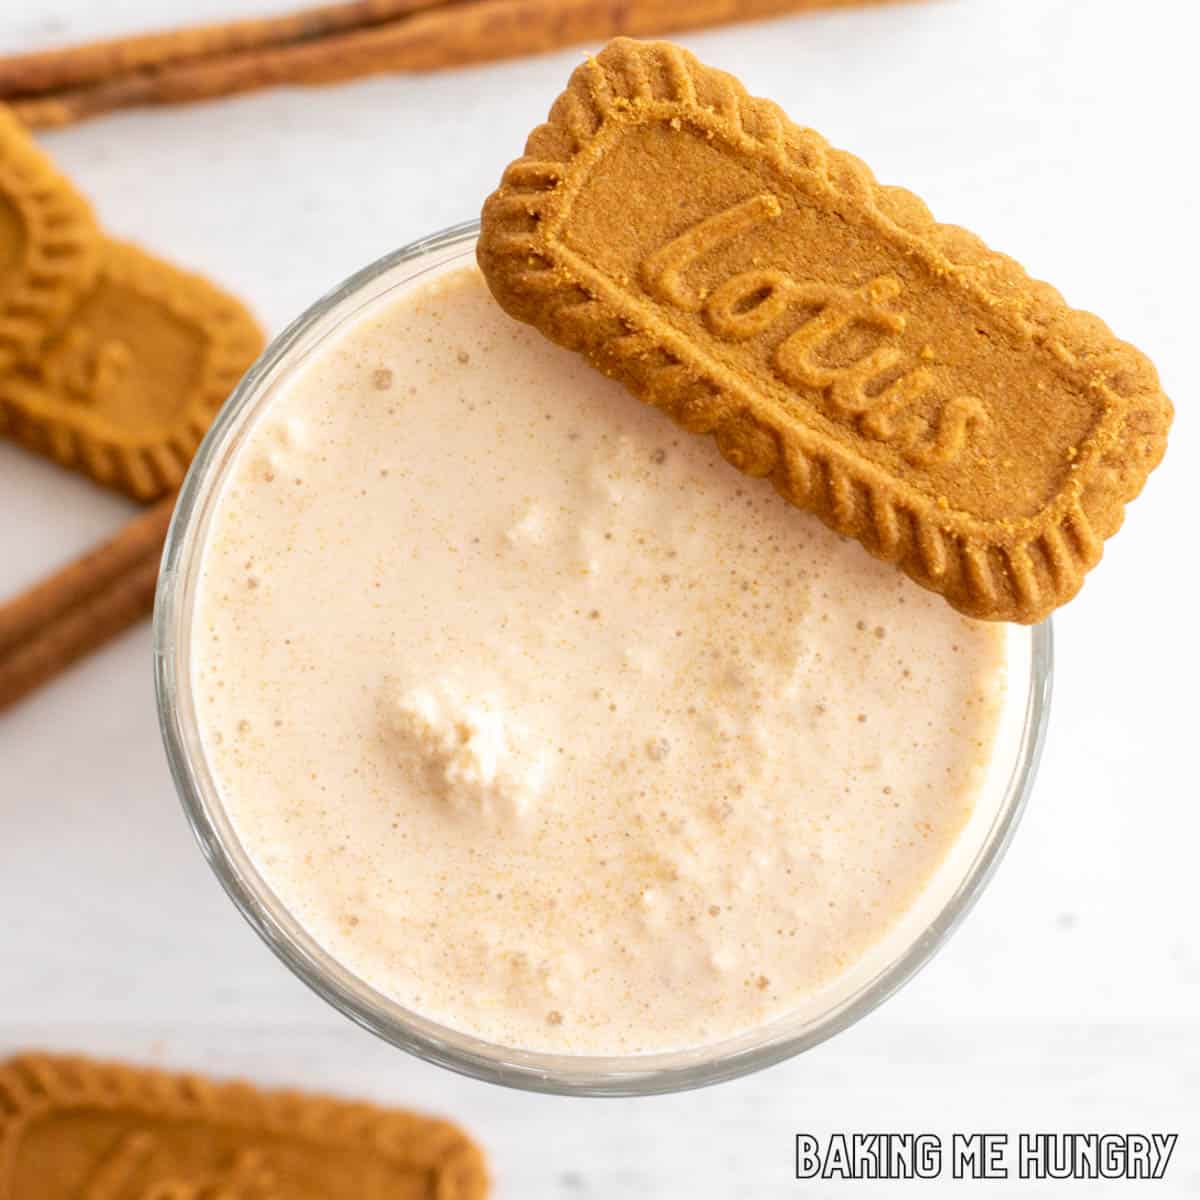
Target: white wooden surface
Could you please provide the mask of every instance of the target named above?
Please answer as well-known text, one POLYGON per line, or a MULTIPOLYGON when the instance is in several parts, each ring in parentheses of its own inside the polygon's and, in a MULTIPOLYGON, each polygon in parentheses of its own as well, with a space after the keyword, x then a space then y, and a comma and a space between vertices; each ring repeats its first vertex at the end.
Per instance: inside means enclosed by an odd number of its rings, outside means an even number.
MULTIPOLYGON (((466 1122, 493 1154, 501 1198, 893 1194, 896 1184, 800 1185, 790 1178, 793 1133, 865 1130, 1173 1130, 1183 1136, 1160 1196, 1200 1196, 1200 974, 1196 725, 1197 630, 1195 548, 1197 252, 1195 5, 1174 0, 937 0, 924 4, 792 19, 686 38, 698 52, 869 161, 884 180, 913 186, 942 218, 973 227, 1152 354, 1179 409, 1170 456, 1082 596, 1058 620, 1059 669, 1049 746, 1031 810, 994 885, 936 963, 869 1021, 800 1060, 706 1093, 641 1101, 582 1102, 511 1094, 425 1067, 351 1027, 286 974, 232 910, 192 844, 171 789, 154 726, 147 629, 132 633, 0 722, 0 1051, 35 1045, 123 1055, 427 1106, 466 1122)), ((248 298, 273 330, 353 268, 405 241, 470 216, 578 58, 571 53, 431 77, 380 79, 322 92, 282 91, 190 109, 121 115, 45 137, 45 144, 94 200, 108 228, 212 274, 248 298)), ((127 505, 9 446, 0 446, 0 593, 15 589, 117 525, 127 505)), ((125 30, 275 7, 274 0, 8 0, 0 5, 0 49, 19 49, 125 30)), ((974 1184, 970 1196, 1060 1195, 1066 1185, 974 1184)), ((1090 1197, 1140 1195, 1150 1184, 1074 1184, 1090 1197)), ((956 1185, 946 1181, 908 1185, 939 1197, 956 1185)))

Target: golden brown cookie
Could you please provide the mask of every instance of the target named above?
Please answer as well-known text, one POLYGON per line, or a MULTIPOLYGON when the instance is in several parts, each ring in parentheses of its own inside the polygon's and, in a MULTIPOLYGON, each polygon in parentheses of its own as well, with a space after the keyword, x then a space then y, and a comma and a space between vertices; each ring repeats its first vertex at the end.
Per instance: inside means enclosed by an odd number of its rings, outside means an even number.
POLYGON ((0 1067, 0 1200, 340 1200, 482 1200, 489 1188, 485 1164, 479 1148, 453 1124, 411 1113, 292 1092, 263 1093, 241 1083, 216 1083, 200 1078, 70 1057, 34 1055, 17 1058, 0 1067))
POLYGON ((485 206, 478 259, 495 297, 509 313, 585 356, 690 430, 712 433, 727 460, 750 475, 769 477, 782 494, 975 617, 1033 622, 1073 596, 1164 450, 1172 411, 1149 361, 1091 314, 1069 309, 1057 292, 961 228, 936 224, 924 204, 909 192, 877 184, 867 167, 676 46, 619 39, 580 67, 485 206))
POLYGON ((79 467, 98 481, 143 500, 155 499, 178 487, 195 450, 220 406, 264 345, 260 328, 240 302, 199 276, 187 273, 127 243, 104 241, 97 278, 57 331, 43 343, 38 359, 0 375, 0 430, 68 467, 79 467))
POLYGON ((51 164, 6 106, 0 103, 0 372, 35 354, 44 337, 60 323, 94 279, 99 259, 100 235, 89 206, 51 164))

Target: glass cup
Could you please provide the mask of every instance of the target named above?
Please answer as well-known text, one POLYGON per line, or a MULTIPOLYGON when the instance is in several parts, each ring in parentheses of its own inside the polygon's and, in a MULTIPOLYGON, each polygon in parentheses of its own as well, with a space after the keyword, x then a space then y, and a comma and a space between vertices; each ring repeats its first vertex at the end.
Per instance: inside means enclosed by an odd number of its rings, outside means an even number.
POLYGON ((207 859, 231 899, 278 957, 314 991, 367 1030, 423 1059, 476 1078, 528 1090, 577 1095, 642 1095, 687 1089, 734 1078, 806 1051, 862 1018, 918 972, 962 920, 993 873, 1012 836, 1031 789, 1043 742, 1051 693, 1052 633, 1050 621, 1033 628, 1008 626, 1008 698, 987 783, 962 836, 912 907, 863 959, 818 996, 818 1004, 728 1039, 700 1047, 627 1056, 579 1056, 528 1051, 490 1043, 439 1023, 388 998, 348 971, 317 943, 279 901, 241 845, 213 781, 198 729, 191 691, 189 655, 198 571, 216 495, 245 434, 276 391, 331 334, 381 301, 441 271, 473 261, 479 223, 471 221, 409 245, 364 268, 312 306, 273 341, 237 387, 202 444, 184 484, 166 542, 154 620, 154 665, 159 718, 171 771, 186 814, 207 859))

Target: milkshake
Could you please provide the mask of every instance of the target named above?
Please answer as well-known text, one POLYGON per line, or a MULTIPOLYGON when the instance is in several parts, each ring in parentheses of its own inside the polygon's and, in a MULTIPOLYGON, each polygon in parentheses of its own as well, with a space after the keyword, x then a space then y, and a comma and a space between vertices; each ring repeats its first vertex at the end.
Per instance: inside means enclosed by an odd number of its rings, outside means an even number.
POLYGON ((709 440, 689 435, 580 360, 501 312, 474 267, 455 267, 372 306, 316 348, 255 416, 218 488, 201 553, 189 648, 192 701, 207 768, 238 840, 270 890, 322 948, 374 990, 441 1025, 506 1047, 571 1055, 634 1055, 706 1046, 796 1015, 815 1018, 894 956, 916 911, 941 906, 954 882, 931 891, 986 793, 1006 691, 1006 628, 969 619, 724 462, 709 440))

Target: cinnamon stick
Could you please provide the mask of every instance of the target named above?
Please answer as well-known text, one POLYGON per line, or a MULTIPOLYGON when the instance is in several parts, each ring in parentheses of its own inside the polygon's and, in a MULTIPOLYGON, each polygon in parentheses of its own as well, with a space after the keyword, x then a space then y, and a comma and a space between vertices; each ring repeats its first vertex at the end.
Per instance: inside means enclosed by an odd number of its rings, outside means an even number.
POLYGON ((21 97, 93 84, 125 74, 161 68, 180 63, 324 37, 328 35, 375 24, 442 3, 448 0, 345 0, 275 17, 247 19, 103 40, 54 50, 0 56, 0 98, 21 97))
POLYGON ((152 609, 161 553, 175 500, 171 495, 140 514, 108 541, 20 595, 0 605, 0 712, 148 614, 152 609))
POLYGON ((363 28, 290 44, 257 48, 120 76, 91 86, 13 102, 13 111, 32 128, 55 128, 123 108, 213 99, 284 84, 328 84, 385 72, 425 71, 545 52, 584 42, 599 42, 618 35, 651 36, 804 10, 862 4, 865 0, 692 0, 684 5, 675 0, 465 0, 363 28))

